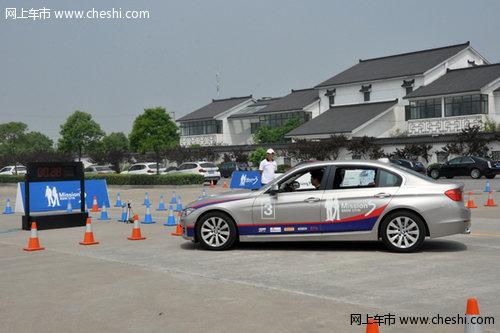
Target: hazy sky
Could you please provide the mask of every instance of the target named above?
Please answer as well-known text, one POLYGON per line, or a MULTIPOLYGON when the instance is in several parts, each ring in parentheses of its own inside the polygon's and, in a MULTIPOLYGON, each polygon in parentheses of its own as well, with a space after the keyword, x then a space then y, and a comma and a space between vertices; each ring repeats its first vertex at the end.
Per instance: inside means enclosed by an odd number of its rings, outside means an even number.
POLYGON ((106 133, 121 131, 129 135, 134 120, 145 108, 162 106, 179 118, 217 99, 216 72, 221 76, 221 98, 251 95, 257 98, 265 96, 283 96, 292 90, 311 87, 356 64, 358 60, 462 43, 470 41, 472 47, 492 63, 500 63, 500 1, 425 0, 413 1, 368 0, 364 1, 303 0, 287 1, 260 0, 244 1, 234 0, 68 1, 43 1, 1 0, 0 35, 0 123, 19 121, 26 123, 31 131, 39 131, 57 142, 61 125, 76 109, 90 113, 106 133), (6 19, 5 8, 16 8, 19 17, 21 10, 38 9, 45 7, 51 10, 128 10, 149 10, 150 19, 55 19, 53 13, 49 20, 6 19))

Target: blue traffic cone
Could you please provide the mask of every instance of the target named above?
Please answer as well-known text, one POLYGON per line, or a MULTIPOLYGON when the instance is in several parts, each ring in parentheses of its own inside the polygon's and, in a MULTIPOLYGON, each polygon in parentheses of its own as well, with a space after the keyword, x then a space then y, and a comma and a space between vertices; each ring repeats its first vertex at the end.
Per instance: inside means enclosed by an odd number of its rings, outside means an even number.
POLYGON ((145 192, 145 197, 144 201, 142 205, 144 205, 149 206, 150 204, 148 197, 148 192, 145 192))
POLYGON ((177 202, 176 199, 176 195, 174 190, 172 193, 172 199, 171 203, 174 204, 178 203, 177 202))
POLYGON ((167 223, 164 224, 164 226, 176 226, 176 224, 175 219, 173 215, 173 211, 172 206, 170 206, 169 215, 167 222, 167 223))
POLYGON ((122 214, 121 219, 117 220, 120 222, 126 222, 127 220, 127 212, 126 205, 123 205, 122 208, 122 214))
POLYGON ((3 214, 12 214, 15 212, 13 212, 11 207, 10 204, 10 199, 7 199, 7 202, 5 212, 4 210, 3 214))
POLYGON ((486 189, 482 192, 489 192, 491 190, 490 185, 490 183, 488 179, 486 182, 486 189))
POLYGON ((203 189, 202 196, 202 198, 205 198, 206 197, 206 193, 205 189, 203 189))
POLYGON ((178 202, 177 206, 176 211, 182 211, 181 197, 179 194, 178 198, 178 202))
POLYGON ((71 200, 68 200, 67 208, 66 212, 72 212, 72 207, 71 200))
POLYGON ((146 224, 150 224, 155 223, 157 222, 153 221, 151 215, 149 205, 147 205, 145 217, 144 221, 141 221, 141 223, 146 224))
POLYGON ((118 193, 117 196, 117 200, 115 205, 113 206, 116 207, 122 207, 122 201, 121 203, 120 193, 118 193))
POLYGON ((164 211, 168 209, 165 208, 163 196, 162 194, 160 197, 159 209, 158 207, 157 211, 164 211))
POLYGON ((198 196, 198 200, 201 200, 203 198, 200 196, 198 196))
POLYGON ((112 219, 108 217, 106 206, 104 203, 102 206, 102 209, 100 218, 97 219, 99 220, 110 220, 112 219))

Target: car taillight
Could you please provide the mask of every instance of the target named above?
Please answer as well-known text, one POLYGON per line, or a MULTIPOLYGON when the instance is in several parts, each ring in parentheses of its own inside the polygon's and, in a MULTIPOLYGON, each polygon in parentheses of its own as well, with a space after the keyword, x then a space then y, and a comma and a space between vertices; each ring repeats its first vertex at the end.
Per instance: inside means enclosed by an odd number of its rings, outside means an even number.
POLYGON ((207 171, 203 169, 199 169, 200 174, 201 173, 205 173, 207 171))
POLYGON ((216 169, 215 172, 220 172, 219 169, 216 169))
POLYGON ((155 173, 155 171, 151 170, 147 170, 147 173, 155 173))
POLYGON ((114 170, 113 174, 117 174, 119 172, 115 171, 114 170))
POLYGON ((445 192, 445 193, 448 197, 454 201, 462 201, 463 199, 463 195, 461 190, 459 189, 453 189, 445 192))
POLYGON ((98 172, 98 174, 105 174, 105 172, 98 172))

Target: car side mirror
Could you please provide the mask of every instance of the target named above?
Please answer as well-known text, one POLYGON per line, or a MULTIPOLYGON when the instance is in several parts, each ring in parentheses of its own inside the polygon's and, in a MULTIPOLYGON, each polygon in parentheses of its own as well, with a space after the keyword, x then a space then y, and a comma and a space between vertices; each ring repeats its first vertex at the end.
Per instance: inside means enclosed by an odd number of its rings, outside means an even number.
POLYGON ((276 194, 280 191, 279 190, 278 184, 273 184, 270 191, 270 195, 273 196, 278 195, 276 194))

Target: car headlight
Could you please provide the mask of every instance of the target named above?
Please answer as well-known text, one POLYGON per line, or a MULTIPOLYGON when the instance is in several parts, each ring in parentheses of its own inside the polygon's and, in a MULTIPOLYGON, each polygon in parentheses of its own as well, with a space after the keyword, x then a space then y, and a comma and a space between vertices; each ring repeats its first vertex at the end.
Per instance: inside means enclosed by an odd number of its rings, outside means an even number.
POLYGON ((187 208, 183 210, 181 214, 182 217, 185 217, 189 215, 197 209, 191 208, 187 208))

